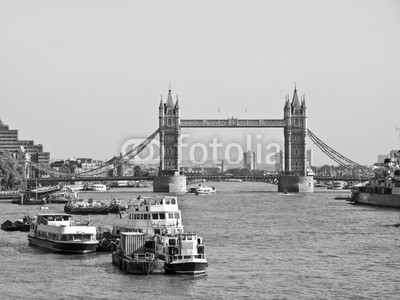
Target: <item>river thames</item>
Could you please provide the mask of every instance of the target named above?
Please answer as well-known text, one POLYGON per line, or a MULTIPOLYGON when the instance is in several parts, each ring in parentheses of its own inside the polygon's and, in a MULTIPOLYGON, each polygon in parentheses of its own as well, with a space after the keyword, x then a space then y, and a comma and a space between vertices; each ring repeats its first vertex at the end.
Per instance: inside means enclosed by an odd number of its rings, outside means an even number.
MULTIPOLYGON (((29 246, 26 232, 7 232, 0 230, 0 299, 241 299, 396 299, 400 293, 398 278, 400 270, 400 251, 399 228, 390 225, 399 224, 400 211, 388 209, 352 205, 343 200, 334 200, 335 196, 349 194, 349 191, 316 190, 313 194, 279 194, 276 186, 263 183, 227 182, 206 183, 216 187, 218 193, 202 196, 188 194, 180 197, 179 203, 186 232, 194 231, 204 238, 209 266, 206 275, 197 276, 169 275, 127 276, 111 263, 111 253, 94 253, 82 255, 66 255, 53 253, 29 246)), ((138 189, 80 193, 81 198, 91 197, 108 202, 113 195, 126 202, 139 196, 151 196, 155 194, 138 189)), ((0 222, 19 219, 26 213, 32 214, 39 211, 39 206, 23 206, 1 202, 0 207, 0 222)), ((91 216, 92 223, 106 227, 115 224, 127 225, 128 219, 120 219, 115 215, 101 216, 91 216)), ((49 204, 50 210, 63 211, 63 204, 49 204)))

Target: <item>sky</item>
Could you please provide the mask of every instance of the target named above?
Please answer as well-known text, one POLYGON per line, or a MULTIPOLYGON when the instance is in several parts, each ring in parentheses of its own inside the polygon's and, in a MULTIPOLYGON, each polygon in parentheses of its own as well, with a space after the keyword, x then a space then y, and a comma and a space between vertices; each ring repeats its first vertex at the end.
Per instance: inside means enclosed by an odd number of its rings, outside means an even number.
MULTIPOLYGON (((282 119, 286 94, 292 96, 295 85, 300 96, 305 94, 308 111, 308 128, 328 145, 347 157, 362 164, 373 164, 379 155, 400 148, 400 136, 395 129, 400 126, 400 0, 273 1, 133 1, 86 1, 0 0, 0 118, 13 129, 19 129, 19 138, 32 140, 43 145, 53 158, 84 157, 107 159, 119 154, 126 141, 146 138, 158 128, 158 107, 161 95, 165 101, 170 87, 175 100, 178 94, 182 119, 203 119, 235 117, 253 119, 282 119)), ((214 138, 222 139, 225 149, 231 143, 245 144, 250 133, 253 145, 258 135, 264 147, 283 144, 283 129, 256 129, 248 131, 240 129, 183 129, 188 143, 209 142, 214 138)), ((309 139, 307 147, 314 150, 314 158, 321 164, 333 162, 319 153, 309 139)))

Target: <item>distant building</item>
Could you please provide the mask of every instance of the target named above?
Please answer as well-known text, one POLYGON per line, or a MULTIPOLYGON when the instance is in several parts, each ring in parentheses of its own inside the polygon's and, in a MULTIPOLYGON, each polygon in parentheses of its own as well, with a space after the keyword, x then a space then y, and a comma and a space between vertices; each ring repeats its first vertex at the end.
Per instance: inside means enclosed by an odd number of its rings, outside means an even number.
POLYGON ((33 140, 18 140, 18 130, 13 129, 9 129, 9 126, 4 124, 0 119, 0 152, 4 152, 6 151, 10 153, 17 154, 23 149, 24 152, 28 153, 32 162, 37 163, 44 166, 49 166, 50 162, 50 152, 44 152, 43 145, 41 144, 35 144, 33 140))
POLYGON ((248 150, 248 151, 243 153, 243 163, 244 168, 251 170, 254 170, 256 167, 256 154, 254 151, 248 150))

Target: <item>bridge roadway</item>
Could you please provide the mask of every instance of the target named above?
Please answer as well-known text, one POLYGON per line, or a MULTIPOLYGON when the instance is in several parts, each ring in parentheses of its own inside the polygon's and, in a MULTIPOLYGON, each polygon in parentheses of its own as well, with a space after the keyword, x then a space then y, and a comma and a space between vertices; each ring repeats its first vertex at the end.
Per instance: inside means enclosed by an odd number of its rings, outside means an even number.
MULTIPOLYGON (((79 181, 80 182, 99 182, 122 181, 138 181, 142 180, 151 181, 154 179, 154 176, 128 176, 124 177, 86 177, 54 178, 27 178, 28 183, 48 183, 69 182, 71 183, 79 181)), ((227 179, 240 179, 243 181, 264 181, 276 184, 279 180, 280 175, 253 176, 234 176, 212 175, 198 175, 186 174, 187 180, 194 180, 192 181, 203 179, 210 181, 223 181, 227 179)), ((355 182, 366 181, 370 179, 367 177, 334 177, 318 176, 314 176, 314 180, 327 182, 330 181, 338 181, 355 182)))

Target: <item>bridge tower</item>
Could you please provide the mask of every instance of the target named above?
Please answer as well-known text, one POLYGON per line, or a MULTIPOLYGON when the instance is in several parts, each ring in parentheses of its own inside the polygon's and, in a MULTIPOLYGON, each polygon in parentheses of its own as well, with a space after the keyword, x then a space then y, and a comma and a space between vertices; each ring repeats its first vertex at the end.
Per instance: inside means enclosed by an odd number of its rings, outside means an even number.
POLYGON ((284 119, 285 123, 284 130, 285 174, 280 176, 278 190, 282 192, 284 191, 295 192, 313 192, 313 176, 307 176, 306 148, 307 126, 307 110, 305 96, 302 97, 300 102, 297 93, 297 89, 295 88, 291 103, 289 100, 289 96, 287 96, 284 108, 284 119))
POLYGON ((305 100, 305 96, 303 96, 300 103, 297 93, 297 89, 295 88, 291 103, 289 103, 289 97, 287 97, 284 109, 284 118, 286 122, 286 126, 284 127, 285 147, 285 172, 301 176, 306 176, 307 172, 306 153, 307 120, 307 109, 305 100))
POLYGON ((180 133, 181 135, 180 124, 180 110, 178 96, 175 103, 172 101, 171 89, 169 89, 168 96, 165 104, 161 98, 159 109, 159 127, 160 149, 160 163, 158 176, 154 179, 153 186, 154 192, 186 192, 186 177, 180 174, 181 160, 180 133))
POLYGON ((171 91, 169 88, 168 98, 165 104, 161 98, 159 109, 159 125, 160 133, 159 131, 160 143, 160 172, 166 170, 170 170, 179 171, 181 164, 181 156, 180 152, 181 148, 179 145, 180 137, 180 111, 178 97, 174 105, 172 98, 171 91))

